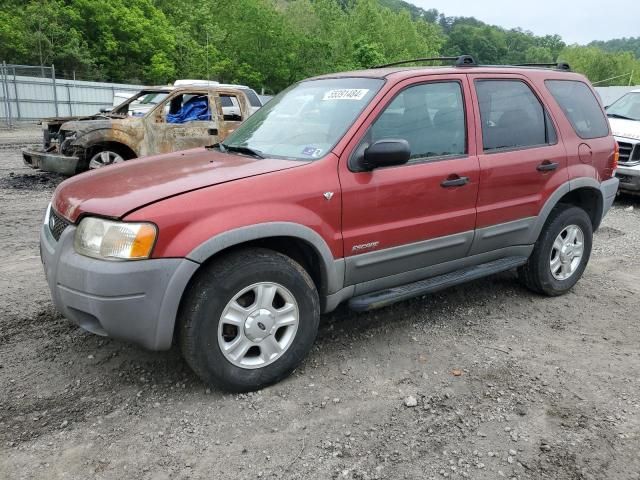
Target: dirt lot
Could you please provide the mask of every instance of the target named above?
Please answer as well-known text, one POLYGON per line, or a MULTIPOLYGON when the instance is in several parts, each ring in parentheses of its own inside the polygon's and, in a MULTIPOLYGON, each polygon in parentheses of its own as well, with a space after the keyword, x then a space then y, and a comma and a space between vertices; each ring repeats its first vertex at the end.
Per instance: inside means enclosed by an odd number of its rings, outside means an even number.
POLYGON ((38 231, 43 211, 59 179, 23 169, 15 142, 0 151, 0 478, 131 479, 231 478, 366 479, 471 478, 640 479, 640 200, 621 197, 597 234, 592 258, 584 277, 569 295, 552 299, 537 296, 520 287, 511 272, 366 314, 355 314, 343 308, 324 319, 315 348, 303 366, 287 381, 252 395, 231 395, 206 389, 182 361, 178 351, 151 353, 131 345, 87 334, 70 325, 53 310, 38 259, 38 231), (407 397, 414 396, 417 406, 406 407, 407 397))

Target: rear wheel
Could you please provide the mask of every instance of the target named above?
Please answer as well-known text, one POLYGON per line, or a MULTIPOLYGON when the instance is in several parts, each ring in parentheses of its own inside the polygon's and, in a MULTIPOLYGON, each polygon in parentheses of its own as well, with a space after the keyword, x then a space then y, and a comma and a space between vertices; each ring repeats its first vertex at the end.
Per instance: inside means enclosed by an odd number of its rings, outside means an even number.
POLYGON ((265 249, 248 249, 232 253, 207 267, 197 277, 190 288, 181 310, 180 344, 186 361, 203 381, 229 391, 239 392, 259 389, 285 378, 296 368, 312 347, 317 333, 320 312, 318 294, 312 279, 302 267, 287 256, 265 249))
POLYGON ((559 205, 551 213, 536 243, 533 251, 527 263, 518 270, 521 281, 529 288, 534 291, 551 296, 561 295, 571 289, 581 277, 586 267, 591 253, 593 228, 588 214, 582 208, 566 205, 559 205))

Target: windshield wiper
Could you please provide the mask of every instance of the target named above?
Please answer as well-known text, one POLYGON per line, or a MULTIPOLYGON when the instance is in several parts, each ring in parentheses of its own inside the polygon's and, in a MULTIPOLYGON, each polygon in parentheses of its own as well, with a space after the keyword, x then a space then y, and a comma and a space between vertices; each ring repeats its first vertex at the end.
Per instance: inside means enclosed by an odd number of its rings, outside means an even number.
POLYGON ((260 151, 245 146, 227 145, 223 143, 219 143, 219 147, 223 153, 227 151, 231 152, 235 152, 252 156, 261 159, 265 158, 260 151))
POLYGON ((608 118, 609 117, 621 119, 634 120, 638 120, 631 117, 626 116, 613 113, 607 113, 608 118))

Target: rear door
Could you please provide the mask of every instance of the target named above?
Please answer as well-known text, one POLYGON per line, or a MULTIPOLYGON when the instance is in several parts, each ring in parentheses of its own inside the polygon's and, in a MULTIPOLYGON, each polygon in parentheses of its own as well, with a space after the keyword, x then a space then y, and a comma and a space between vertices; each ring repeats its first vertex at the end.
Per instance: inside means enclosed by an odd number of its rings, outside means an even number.
POLYGON ((339 169, 343 206, 343 236, 347 270, 345 278, 347 285, 385 278, 383 282, 359 287, 359 292, 414 280, 421 277, 420 269, 463 257, 467 254, 472 240, 476 217, 475 206, 479 181, 479 168, 475 149, 474 126, 468 82, 465 75, 443 75, 411 79, 400 83, 387 93, 361 127, 341 156, 339 169), (354 172, 348 167, 351 156, 374 142, 385 138, 406 139, 411 147, 411 160, 405 165, 376 169, 370 172, 354 172))
POLYGON ((475 254, 515 245, 527 244, 535 220, 548 196, 559 186, 568 180, 566 151, 559 137, 560 133, 552 116, 541 100, 542 96, 528 79, 519 75, 469 74, 473 86, 474 106, 479 121, 476 133, 480 167, 480 183, 477 207, 477 229, 471 254, 475 254))

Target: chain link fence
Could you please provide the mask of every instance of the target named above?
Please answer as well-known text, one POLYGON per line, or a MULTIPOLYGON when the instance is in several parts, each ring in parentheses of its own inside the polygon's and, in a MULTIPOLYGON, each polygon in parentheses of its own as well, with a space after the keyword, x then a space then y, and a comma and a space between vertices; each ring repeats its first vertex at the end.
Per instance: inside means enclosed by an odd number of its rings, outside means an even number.
POLYGON ((75 116, 93 115, 102 108, 111 108, 116 94, 120 97, 124 94, 132 95, 143 87, 139 85, 93 82, 78 80, 74 78, 66 79, 56 75, 55 66, 33 66, 8 64, 4 61, 0 66, 0 125, 11 128, 22 122, 34 122, 46 117, 75 116))

